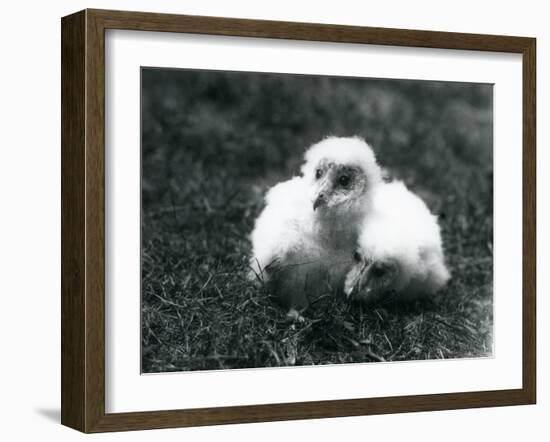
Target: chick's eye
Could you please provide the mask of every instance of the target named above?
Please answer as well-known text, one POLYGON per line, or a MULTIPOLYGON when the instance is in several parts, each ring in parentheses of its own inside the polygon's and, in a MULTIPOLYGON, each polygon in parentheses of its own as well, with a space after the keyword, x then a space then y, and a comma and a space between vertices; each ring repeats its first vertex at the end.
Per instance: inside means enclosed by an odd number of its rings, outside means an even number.
POLYGON ((316 179, 317 179, 321 178, 322 174, 322 170, 320 169, 316 169, 316 173, 315 175, 316 179))
POLYGON ((347 175, 343 175, 339 177, 339 183, 342 187, 346 187, 349 185, 350 181, 350 177, 347 175))
POLYGON ((355 251, 353 257, 356 262, 360 262, 362 259, 361 254, 357 251, 355 251))

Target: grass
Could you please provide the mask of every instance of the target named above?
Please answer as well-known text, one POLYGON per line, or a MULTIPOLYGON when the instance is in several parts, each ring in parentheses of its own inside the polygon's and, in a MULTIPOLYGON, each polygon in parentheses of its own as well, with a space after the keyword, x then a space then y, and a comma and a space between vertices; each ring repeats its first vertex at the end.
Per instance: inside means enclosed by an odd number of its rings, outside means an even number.
POLYGON ((493 233, 492 181, 492 88, 488 85, 408 81, 364 80, 318 77, 144 69, 142 75, 142 371, 149 372, 219 369, 489 356, 492 352, 492 255, 493 233), (249 233, 263 205, 263 196, 268 187, 297 173, 305 147, 327 135, 363 135, 374 147, 380 162, 423 198, 440 219, 446 255, 453 278, 435 299, 406 304, 359 305, 328 297, 317 302, 305 314, 304 323, 289 323, 267 289, 257 288, 245 279, 250 251, 249 233))

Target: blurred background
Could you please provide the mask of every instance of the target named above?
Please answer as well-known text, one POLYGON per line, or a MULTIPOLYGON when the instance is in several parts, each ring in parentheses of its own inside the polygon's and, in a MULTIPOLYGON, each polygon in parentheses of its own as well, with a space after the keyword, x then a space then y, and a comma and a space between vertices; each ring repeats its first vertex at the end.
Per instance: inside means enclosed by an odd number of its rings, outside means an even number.
POLYGON ((486 356, 492 353, 492 280, 493 202, 492 85, 426 81, 392 80, 276 74, 154 69, 142 69, 142 370, 146 372, 354 362, 486 356), (364 137, 373 147, 380 163, 422 197, 440 220, 446 256, 453 278, 436 301, 410 305, 357 306, 334 302, 311 311, 303 325, 286 325, 283 312, 262 292, 245 281, 250 247, 248 236, 263 205, 263 195, 270 186, 297 174, 306 148, 328 135, 364 137))

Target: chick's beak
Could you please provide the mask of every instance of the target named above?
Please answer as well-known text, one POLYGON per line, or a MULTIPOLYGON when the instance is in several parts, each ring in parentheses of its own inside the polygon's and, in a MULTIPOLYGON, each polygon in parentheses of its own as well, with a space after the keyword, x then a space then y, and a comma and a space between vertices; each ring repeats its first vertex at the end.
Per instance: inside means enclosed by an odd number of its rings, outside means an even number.
POLYGON ((326 204, 326 199, 324 195, 322 193, 318 195, 313 204, 313 208, 314 212, 319 206, 326 204))
POLYGON ((348 299, 353 299, 364 286, 368 280, 368 274, 369 264, 365 263, 354 278, 350 281, 345 282, 347 286, 345 289, 345 294, 348 299))

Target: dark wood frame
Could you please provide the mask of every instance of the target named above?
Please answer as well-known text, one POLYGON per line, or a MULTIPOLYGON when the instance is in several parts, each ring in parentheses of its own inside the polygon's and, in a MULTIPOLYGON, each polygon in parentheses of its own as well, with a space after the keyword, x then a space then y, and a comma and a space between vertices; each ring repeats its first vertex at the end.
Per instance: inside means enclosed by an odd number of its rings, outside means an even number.
POLYGON ((316 24, 98 10, 85 10, 62 18, 62 358, 62 423, 84 432, 97 432, 315 418, 527 404, 534 404, 536 400, 536 151, 536 40, 532 38, 316 24), (104 302, 105 196, 104 156, 105 152, 105 88, 104 81, 105 29, 119 29, 288 39, 518 53, 523 55, 523 385, 520 389, 308 402, 179 410, 105 414, 105 306, 104 302))

